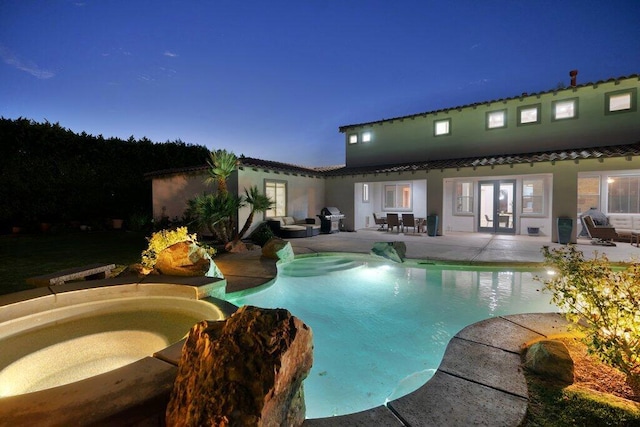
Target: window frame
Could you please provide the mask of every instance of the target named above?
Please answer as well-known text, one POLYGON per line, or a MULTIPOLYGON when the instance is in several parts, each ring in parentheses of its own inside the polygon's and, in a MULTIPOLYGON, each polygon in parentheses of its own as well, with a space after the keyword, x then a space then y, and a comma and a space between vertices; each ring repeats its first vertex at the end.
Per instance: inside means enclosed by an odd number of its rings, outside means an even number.
POLYGON ((578 214, 581 214, 592 208, 599 210, 602 210, 602 201, 603 203, 602 194, 602 176, 598 174, 588 174, 584 175, 579 175, 577 183, 578 184, 577 191, 577 207, 578 214), (584 184, 585 180, 595 180, 595 186, 597 190, 597 193, 590 193, 585 191, 589 186, 584 184), (581 202, 582 199, 595 199, 596 203, 581 202), (586 209, 580 209, 580 204, 585 204, 586 209))
POLYGON ((609 92, 605 93, 604 100, 604 107, 605 115, 612 115, 628 113, 637 111, 637 88, 628 88, 609 92), (627 109, 613 110, 610 109, 610 105, 611 97, 622 95, 628 93, 630 96, 630 108, 627 109))
POLYGON ((542 217, 546 216, 547 208, 547 179, 542 176, 527 176, 522 178, 520 185, 521 186, 520 199, 520 217, 542 217), (538 195, 534 193, 530 194, 525 194, 525 186, 528 181, 536 181, 541 183, 542 194, 538 195), (524 211, 529 202, 535 204, 534 200, 527 200, 530 199, 540 198, 540 208, 535 211, 524 211))
POLYGON ((389 183, 384 183, 382 186, 382 210, 385 212, 411 212, 413 204, 413 188, 411 182, 391 182, 389 183), (402 202, 398 203, 399 200, 403 200, 402 191, 397 191, 405 187, 408 187, 409 191, 408 202, 408 207, 403 207, 402 202), (394 205, 390 207, 387 203, 387 196, 388 194, 387 189, 394 186, 394 205))
POLYGON ((507 127, 507 109, 501 109, 499 110, 495 110, 486 112, 485 122, 485 126, 486 130, 489 130, 502 129, 507 127), (501 126, 491 126, 490 123, 490 116, 497 113, 502 113, 503 123, 501 126))
POLYGON ((373 137, 373 133, 370 131, 363 131, 360 137, 360 141, 363 143, 368 143, 372 141, 373 137))
POLYGON ((536 103, 538 104, 533 104, 525 105, 517 107, 517 126, 526 126, 539 124, 541 123, 542 113, 541 103, 536 103), (536 120, 529 122, 522 122, 522 112, 526 110, 530 110, 531 109, 536 109, 536 120))
POLYGON ((349 145, 358 144, 359 140, 359 136, 357 133, 353 133, 348 135, 348 143, 349 145))
POLYGON ((451 118, 447 118, 443 119, 433 120, 433 136, 436 137, 451 135, 452 131, 452 122, 451 118), (446 133, 438 133, 438 124, 440 124, 441 123, 447 123, 447 128, 446 133))
POLYGON ((288 182, 285 180, 280 180, 268 179, 264 178, 264 194, 272 199, 273 203, 273 208, 268 210, 264 212, 264 217, 266 218, 282 216, 287 216, 288 182), (277 190, 279 185, 282 185, 284 190, 284 196, 283 206, 278 206, 277 190), (270 184, 274 184, 274 192, 275 196, 271 197, 267 191, 270 184), (273 211, 273 214, 268 213, 273 211), (281 208, 283 211, 282 213, 281 208))
POLYGON ((574 120, 579 118, 579 101, 577 96, 572 98, 564 98, 566 99, 552 101, 551 107, 551 122, 557 121, 574 120), (569 103, 570 101, 573 105, 573 115, 569 117, 557 117, 556 105, 564 103, 569 103))
POLYGON ((475 211, 475 182, 468 180, 461 181, 454 181, 453 213, 456 216, 472 216, 475 211), (469 185, 468 186, 468 191, 467 195, 459 193, 459 186, 459 185, 463 185, 460 189, 463 189, 465 184, 469 185), (462 208, 466 204, 470 210, 463 210, 462 208), (466 199, 467 203, 463 203, 462 199, 466 199))
MULTIPOLYGON (((611 175, 607 176, 606 187, 606 192, 607 214, 640 214, 640 174, 623 174, 619 175, 611 175), (624 195, 617 197, 626 197, 626 204, 628 209, 634 201, 635 209, 634 211, 629 210, 625 211, 619 209, 617 210, 613 210, 613 205, 621 206, 620 202, 617 204, 613 203, 612 198, 616 196, 613 192, 615 188, 612 188, 615 184, 620 185, 620 180, 628 180, 635 179, 635 192, 628 192, 624 195)), ((627 190, 631 188, 630 182, 627 182, 627 190)))

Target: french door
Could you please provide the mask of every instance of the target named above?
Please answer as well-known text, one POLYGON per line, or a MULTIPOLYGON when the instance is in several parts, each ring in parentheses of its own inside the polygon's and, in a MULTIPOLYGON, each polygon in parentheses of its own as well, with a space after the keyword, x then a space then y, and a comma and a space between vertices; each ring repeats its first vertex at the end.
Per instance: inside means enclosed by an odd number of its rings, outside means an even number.
POLYGON ((511 234, 515 234, 516 210, 515 196, 516 180, 492 180, 492 181, 479 181, 479 206, 478 231, 482 232, 511 234))

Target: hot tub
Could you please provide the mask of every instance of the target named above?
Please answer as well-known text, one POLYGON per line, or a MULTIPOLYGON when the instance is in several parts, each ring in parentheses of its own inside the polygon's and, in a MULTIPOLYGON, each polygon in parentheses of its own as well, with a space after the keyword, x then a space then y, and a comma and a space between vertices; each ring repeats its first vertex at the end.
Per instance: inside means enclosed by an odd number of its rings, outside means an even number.
POLYGON ((165 283, 129 283, 113 286, 91 284, 92 288, 79 288, 83 284, 69 284, 2 296, 0 302, 0 419, 14 425, 56 425, 110 423, 127 424, 161 417, 174 381, 183 340, 193 325, 202 319, 223 320, 236 308, 224 301, 209 297, 201 289, 211 289, 211 282, 204 288, 187 284, 165 283))

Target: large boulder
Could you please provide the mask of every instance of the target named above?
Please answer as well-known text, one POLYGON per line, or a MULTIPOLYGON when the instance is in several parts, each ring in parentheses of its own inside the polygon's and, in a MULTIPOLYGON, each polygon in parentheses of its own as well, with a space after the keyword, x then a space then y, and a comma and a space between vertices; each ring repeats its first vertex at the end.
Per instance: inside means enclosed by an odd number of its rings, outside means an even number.
POLYGON ((313 360, 312 331, 307 325, 284 309, 263 309, 244 305, 231 317, 225 321, 202 321, 193 327, 183 348, 173 391, 166 412, 166 426, 301 426, 305 418, 304 396, 302 383, 310 371, 313 360))
POLYGON ((290 261, 294 259, 295 256, 291 244, 287 241, 276 237, 271 239, 263 246, 262 251, 262 255, 268 258, 285 261, 290 261))
POLYGON ((544 340, 533 343, 526 352, 524 365, 526 369, 543 377, 571 384, 574 380, 574 363, 565 344, 560 341, 552 340, 544 340))
POLYGON ((186 241, 176 243, 164 249, 157 254, 155 268, 156 271, 161 274, 177 276, 203 276, 223 278, 222 273, 216 265, 209 254, 205 249, 190 241, 186 241))
POLYGON ((406 253, 406 246, 404 242, 395 241, 397 242, 376 242, 371 250, 371 254, 383 257, 392 261, 400 263, 404 262, 405 257, 406 253))

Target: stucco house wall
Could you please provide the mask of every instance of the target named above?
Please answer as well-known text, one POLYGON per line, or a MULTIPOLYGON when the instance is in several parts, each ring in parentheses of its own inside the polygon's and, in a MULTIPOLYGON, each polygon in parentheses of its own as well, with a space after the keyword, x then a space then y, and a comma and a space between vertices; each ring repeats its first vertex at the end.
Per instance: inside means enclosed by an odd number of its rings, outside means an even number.
MULTIPOLYGON (((488 179, 517 179, 516 189, 521 189, 520 184, 523 178, 532 176, 545 178, 545 211, 543 215, 529 215, 521 214, 517 215, 516 234, 527 234, 527 227, 539 227, 543 235, 548 236, 553 241, 557 241, 556 220, 560 217, 568 217, 574 219, 573 242, 580 230, 577 208, 577 183, 579 173, 600 176, 605 183, 608 177, 640 173, 640 158, 636 156, 600 159, 588 159, 506 165, 488 166, 469 168, 417 171, 413 173, 399 172, 384 174, 373 174, 348 175, 328 177, 326 181, 327 203, 338 206, 346 214, 345 223, 346 227, 356 229, 364 227, 368 210, 360 206, 362 183, 370 183, 372 189, 377 188, 375 184, 385 182, 406 182, 409 175, 413 182, 426 182, 426 199, 419 186, 414 189, 414 206, 425 201, 425 210, 428 215, 435 214, 439 216, 439 234, 450 232, 477 232, 477 215, 453 216, 452 200, 453 194, 452 185, 455 180, 471 180, 475 182, 488 179), (430 193, 435 193, 435 197, 429 197, 430 193)), ((603 193, 601 197, 606 201, 607 194, 603 193)), ((516 195, 520 200, 522 194, 518 191, 516 195)), ((374 226, 372 217, 369 226, 374 226)), ((606 204, 603 208, 606 213, 606 204)))
MULTIPOLYGON (((319 175, 310 175, 248 167, 244 167, 239 170, 238 177, 238 194, 244 194, 244 189, 256 184, 261 193, 265 193, 265 181, 277 181, 286 182, 287 194, 287 216, 292 216, 299 220, 316 217, 324 206, 325 196, 325 179, 319 175)), ((240 224, 244 224, 244 220, 248 217, 250 210, 248 206, 240 210, 239 216, 240 224)), ((263 214, 259 214, 254 220, 253 228, 266 218, 263 214)))
POLYGON ((171 220, 177 219, 181 219, 188 206, 188 200, 205 191, 212 191, 211 187, 205 186, 203 181, 206 176, 203 172, 177 172, 155 177, 152 179, 153 211, 153 217, 156 222, 163 218, 167 218, 171 220))
POLYGON ((568 148, 583 148, 617 144, 637 143, 640 130, 640 117, 638 111, 620 114, 605 114, 606 95, 628 89, 636 91, 640 87, 637 77, 617 79, 533 94, 524 94, 519 97, 485 102, 396 118, 339 127, 345 135, 347 167, 400 164, 466 157, 527 153, 568 148), (578 113, 576 119, 554 120, 552 110, 555 102, 578 98, 578 113), (540 124, 518 125, 518 109, 522 107, 540 105, 540 124), (507 127, 487 129, 487 112, 506 110, 507 127), (450 119, 450 135, 434 136, 434 121, 450 119), (367 132, 371 135, 371 141, 362 142, 362 135, 367 132), (354 134, 359 138, 357 143, 349 143, 349 139, 354 134))
MULTIPOLYGON (((303 220, 307 218, 315 218, 325 204, 325 181, 322 175, 311 170, 306 171, 302 170, 293 171, 283 170, 286 166, 273 167, 273 161, 263 166, 253 165, 241 165, 227 180, 228 191, 238 195, 245 195, 245 190, 255 185, 264 194, 266 181, 275 181, 286 182, 287 194, 287 215, 303 220)), ((215 192, 215 185, 208 185, 203 182, 207 177, 207 167, 202 167, 163 173, 159 172, 152 177, 153 214, 155 221, 164 218, 180 220, 188 206, 188 201, 199 194, 215 192)), ((250 206, 245 206, 238 211, 238 223, 241 228, 250 214, 250 206)), ((265 219, 264 214, 260 213, 255 216, 249 233, 265 219)))

